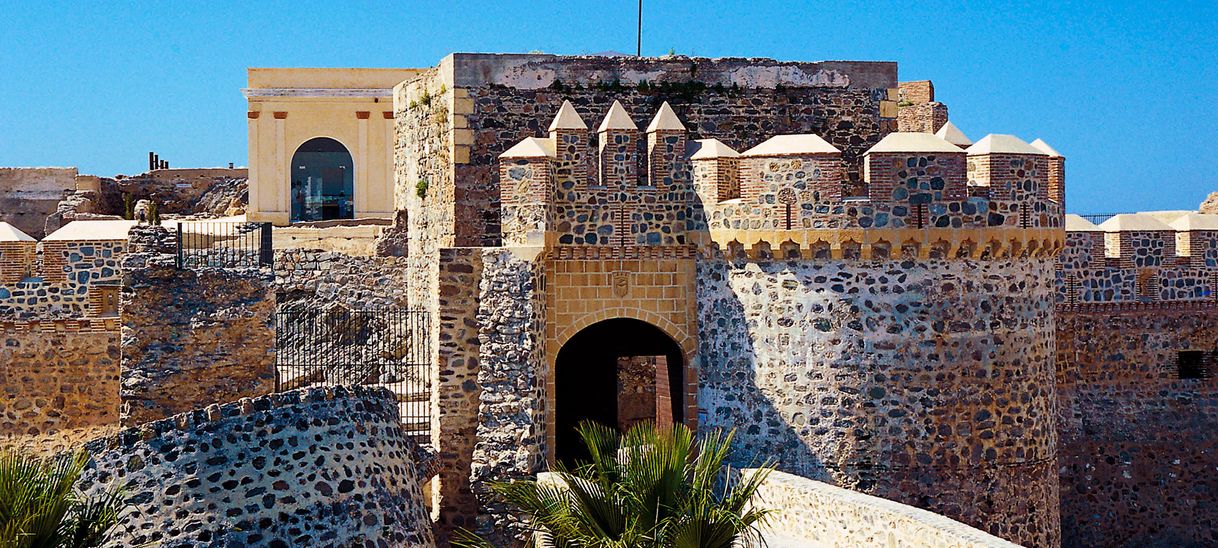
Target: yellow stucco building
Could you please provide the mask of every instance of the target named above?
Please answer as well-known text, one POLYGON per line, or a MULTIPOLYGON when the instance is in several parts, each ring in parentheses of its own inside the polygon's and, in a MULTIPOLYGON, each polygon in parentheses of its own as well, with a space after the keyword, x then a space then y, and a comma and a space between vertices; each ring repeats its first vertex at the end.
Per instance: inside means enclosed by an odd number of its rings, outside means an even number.
POLYGON ((338 219, 393 217, 393 135, 394 129, 392 87, 418 74, 419 69, 249 68, 247 89, 242 90, 248 102, 249 190, 248 220, 269 221, 277 225, 338 219))

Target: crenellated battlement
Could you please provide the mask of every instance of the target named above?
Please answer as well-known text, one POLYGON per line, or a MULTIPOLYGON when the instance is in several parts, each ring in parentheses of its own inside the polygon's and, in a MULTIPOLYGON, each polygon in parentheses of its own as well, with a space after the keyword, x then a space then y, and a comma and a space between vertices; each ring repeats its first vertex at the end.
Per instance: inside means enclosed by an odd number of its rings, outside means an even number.
POLYGON ((620 102, 615 102, 594 132, 567 101, 549 126, 548 138, 528 137, 499 156, 503 242, 518 245, 638 246, 716 244, 719 249, 743 249, 748 256, 848 257, 993 258, 1013 256, 1051 256, 1063 246, 1063 158, 1040 140, 1035 147, 1011 135, 989 135, 964 150, 947 139, 968 142, 952 125, 944 135, 892 132, 863 154, 865 193, 852 196, 841 150, 815 134, 776 135, 741 153, 715 138, 687 142, 687 130, 669 103, 663 103, 645 130, 640 130, 620 102))
POLYGON ((1057 279, 1058 303, 1066 305, 1109 303, 1138 303, 1208 301, 1218 300, 1218 216, 1187 211, 1167 211, 1116 215, 1098 226, 1076 215, 1067 215, 1065 245, 1060 257, 1057 279))

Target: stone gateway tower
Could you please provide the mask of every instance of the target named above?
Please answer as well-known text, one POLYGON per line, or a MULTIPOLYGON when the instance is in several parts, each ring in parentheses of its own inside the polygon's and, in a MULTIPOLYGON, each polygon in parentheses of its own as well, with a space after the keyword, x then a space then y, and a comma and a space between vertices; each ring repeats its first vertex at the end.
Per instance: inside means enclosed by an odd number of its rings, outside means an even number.
POLYGON ((622 426, 639 420, 676 421, 701 429, 738 429, 732 460, 742 467, 772 460, 780 469, 932 510, 1022 544, 1051 547, 1060 543, 1054 410, 1054 258, 1064 241, 1061 199, 1049 193, 1049 156, 1014 137, 992 134, 966 150, 930 133, 897 133, 897 74, 892 63, 784 63, 761 59, 626 58, 456 54, 396 90, 398 236, 406 238, 412 296, 435 314, 436 427, 441 472, 434 489, 441 527, 512 528, 515 522, 479 485, 538 472, 549 462, 580 456, 570 428, 583 419, 622 426))

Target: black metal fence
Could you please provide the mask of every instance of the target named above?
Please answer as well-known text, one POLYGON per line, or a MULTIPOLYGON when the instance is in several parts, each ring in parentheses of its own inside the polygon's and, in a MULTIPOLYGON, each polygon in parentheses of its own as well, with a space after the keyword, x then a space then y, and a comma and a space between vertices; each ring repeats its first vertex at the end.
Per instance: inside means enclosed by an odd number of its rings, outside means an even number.
POLYGON ((177 252, 177 268, 182 269, 209 267, 224 268, 248 268, 271 267, 273 262, 272 227, 271 223, 226 222, 217 221, 177 222, 176 244, 177 252))
POLYGON ((1117 215, 1121 213, 1104 213, 1100 214, 1080 214, 1079 216, 1090 222, 1094 224, 1100 224, 1117 215))
POLYGON ((430 432, 430 394, 428 316, 425 311, 400 308, 382 308, 366 310, 352 310, 340 305, 326 307, 285 307, 276 313, 276 391, 283 391, 313 386, 358 385, 387 388, 396 396, 404 430, 409 435, 426 442, 430 432))

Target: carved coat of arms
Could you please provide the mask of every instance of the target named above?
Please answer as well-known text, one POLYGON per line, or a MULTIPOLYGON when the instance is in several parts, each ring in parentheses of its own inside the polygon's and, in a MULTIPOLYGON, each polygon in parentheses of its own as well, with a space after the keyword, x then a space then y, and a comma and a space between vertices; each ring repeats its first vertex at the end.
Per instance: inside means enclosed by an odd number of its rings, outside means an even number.
POLYGON ((618 297, 624 297, 629 293, 630 277, 630 273, 625 271, 616 271, 611 273, 611 282, 613 289, 614 295, 618 297))

